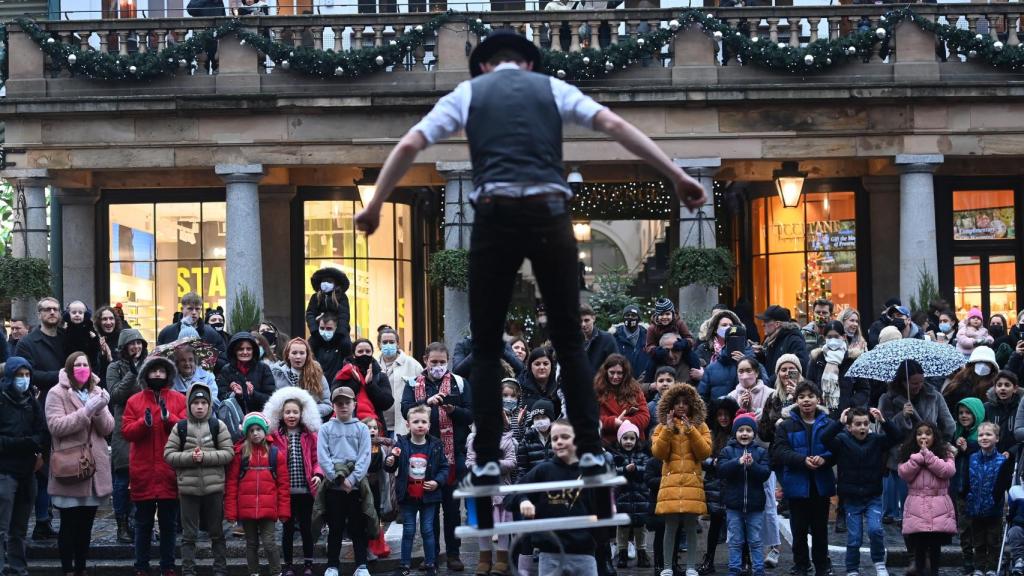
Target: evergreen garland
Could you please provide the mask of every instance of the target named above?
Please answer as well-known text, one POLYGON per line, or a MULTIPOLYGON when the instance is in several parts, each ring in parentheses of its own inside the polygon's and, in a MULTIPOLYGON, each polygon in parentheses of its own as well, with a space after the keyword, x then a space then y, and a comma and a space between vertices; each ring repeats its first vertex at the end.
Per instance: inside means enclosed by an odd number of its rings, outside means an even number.
MULTIPOLYGON (((934 35, 947 46, 951 53, 986 62, 1001 70, 1016 71, 1024 67, 1024 45, 1011 46, 987 36, 946 24, 932 22, 904 7, 892 10, 881 16, 877 29, 862 29, 835 40, 821 39, 798 48, 754 36, 700 10, 686 9, 662 28, 619 39, 617 43, 603 48, 593 47, 573 52, 542 50, 543 66, 546 73, 571 82, 599 78, 641 62, 655 60, 681 27, 697 25, 744 65, 752 65, 774 71, 808 75, 830 69, 853 59, 868 61, 877 45, 883 59, 889 52, 889 41, 896 26, 908 20, 934 35)), ((294 46, 244 29, 242 20, 232 19, 212 29, 194 33, 186 39, 157 52, 136 52, 126 56, 101 52, 61 42, 30 19, 19 18, 15 21, 41 48, 58 68, 66 68, 73 74, 101 80, 149 80, 191 72, 197 56, 216 40, 232 33, 243 43, 249 43, 284 69, 319 78, 354 78, 402 65, 407 56, 425 44, 441 26, 454 18, 455 12, 451 11, 433 16, 429 21, 397 36, 382 47, 371 46, 342 52, 294 46)), ((490 31, 479 17, 468 22, 470 32, 483 39, 490 31)))

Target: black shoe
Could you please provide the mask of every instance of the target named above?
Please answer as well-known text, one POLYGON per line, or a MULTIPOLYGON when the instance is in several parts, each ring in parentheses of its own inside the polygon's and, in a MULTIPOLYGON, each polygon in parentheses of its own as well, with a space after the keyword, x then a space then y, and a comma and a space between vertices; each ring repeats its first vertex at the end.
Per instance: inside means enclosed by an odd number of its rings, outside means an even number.
POLYGON ((628 558, 628 550, 619 550, 617 553, 617 568, 627 568, 629 559, 628 558))
POLYGON ((116 517, 117 526, 116 541, 121 544, 131 544, 134 540, 133 535, 129 530, 128 518, 124 515, 116 517))
POLYGON ((885 515, 887 516, 883 516, 882 521, 883 524, 891 524, 894 522, 894 518, 891 516, 885 515))
POLYGON ((32 534, 32 540, 50 540, 58 538, 58 533, 53 530, 50 519, 43 521, 37 521, 32 534))
POLYGON ((714 558, 711 554, 705 554, 705 555, 701 563, 697 568, 698 576, 708 576, 715 573, 714 558))
POLYGON ((794 565, 790 569, 787 573, 791 576, 807 576, 809 572, 809 568, 801 567, 794 565))
MULTIPOLYGON (((637 550, 636 557, 637 564, 636 565, 637 568, 651 568, 651 561, 646 550, 642 549, 641 550, 637 550)), ((1024 576, 1024 572, 1020 575, 1012 575, 1015 576, 1024 576)))

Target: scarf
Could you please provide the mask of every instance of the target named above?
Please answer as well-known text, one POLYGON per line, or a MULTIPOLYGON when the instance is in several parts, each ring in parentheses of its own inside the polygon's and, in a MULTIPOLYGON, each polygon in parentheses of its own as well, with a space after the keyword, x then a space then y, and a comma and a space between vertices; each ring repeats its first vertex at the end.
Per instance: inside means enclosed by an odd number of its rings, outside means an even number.
POLYGON ((822 392, 826 406, 830 412, 838 409, 840 399, 839 378, 839 368, 845 356, 845 349, 841 348, 837 350, 832 350, 825 347, 824 352, 826 363, 821 379, 822 392))
POLYGON ((286 375, 291 385, 297 387, 302 387, 299 384, 300 373, 296 371, 294 367, 289 367, 287 371, 286 370, 286 375))
POLYGON ((634 331, 630 332, 627 327, 623 324, 622 328, 627 340, 635 347, 637 345, 640 332, 640 326, 638 325, 634 331))
MULTIPOLYGON (((454 479, 455 459, 454 425, 447 411, 439 406, 437 410, 440 433, 443 446, 443 451, 451 471, 449 475, 449 484, 454 479)), ((416 380, 416 385, 414 389, 414 398, 417 403, 426 403, 426 390, 425 375, 421 374, 416 380)), ((449 370, 443 377, 438 392, 447 397, 451 392, 451 384, 452 374, 449 370)))
POLYGON ((716 362, 719 358, 721 353, 725 346, 725 339, 720 338, 716 335, 712 340, 713 347, 713 351, 711 356, 710 363, 716 362))

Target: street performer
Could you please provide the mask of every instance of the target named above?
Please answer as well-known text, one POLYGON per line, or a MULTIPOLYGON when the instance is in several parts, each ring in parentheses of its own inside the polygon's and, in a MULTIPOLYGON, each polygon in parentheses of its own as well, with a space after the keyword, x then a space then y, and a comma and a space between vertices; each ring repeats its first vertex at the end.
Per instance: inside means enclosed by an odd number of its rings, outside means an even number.
POLYGON ((401 139, 384 164, 377 181, 376 195, 354 219, 357 229, 371 235, 378 227, 381 207, 422 149, 465 129, 472 161, 474 189, 469 196, 475 210, 469 255, 469 299, 473 362, 470 380, 476 428, 476 461, 466 480, 473 487, 499 483, 499 443, 503 429, 500 361, 504 345, 502 334, 516 275, 525 257, 529 259, 547 311, 550 334, 561 369, 567 414, 573 426, 583 479, 614 474, 602 455, 592 370, 584 353, 579 311, 578 252, 572 228, 569 200, 573 194, 564 177, 562 124, 566 122, 601 131, 653 166, 670 182, 681 203, 692 211, 707 202, 701 185, 682 171, 653 141, 628 122, 566 82, 541 73, 542 61, 538 48, 523 36, 510 31, 494 31, 473 50, 469 62, 472 79, 459 84, 401 139))

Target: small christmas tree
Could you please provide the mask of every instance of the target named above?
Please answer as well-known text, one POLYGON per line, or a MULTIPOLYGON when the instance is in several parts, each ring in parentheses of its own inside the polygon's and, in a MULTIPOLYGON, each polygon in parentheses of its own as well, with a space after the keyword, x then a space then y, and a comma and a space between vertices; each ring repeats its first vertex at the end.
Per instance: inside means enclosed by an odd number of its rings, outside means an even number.
POLYGON ((590 298, 589 303, 596 313, 596 323, 599 328, 606 329, 612 325, 622 321, 622 309, 628 305, 639 305, 639 298, 628 294, 635 280, 624 266, 609 268, 595 278, 593 294, 590 298))

